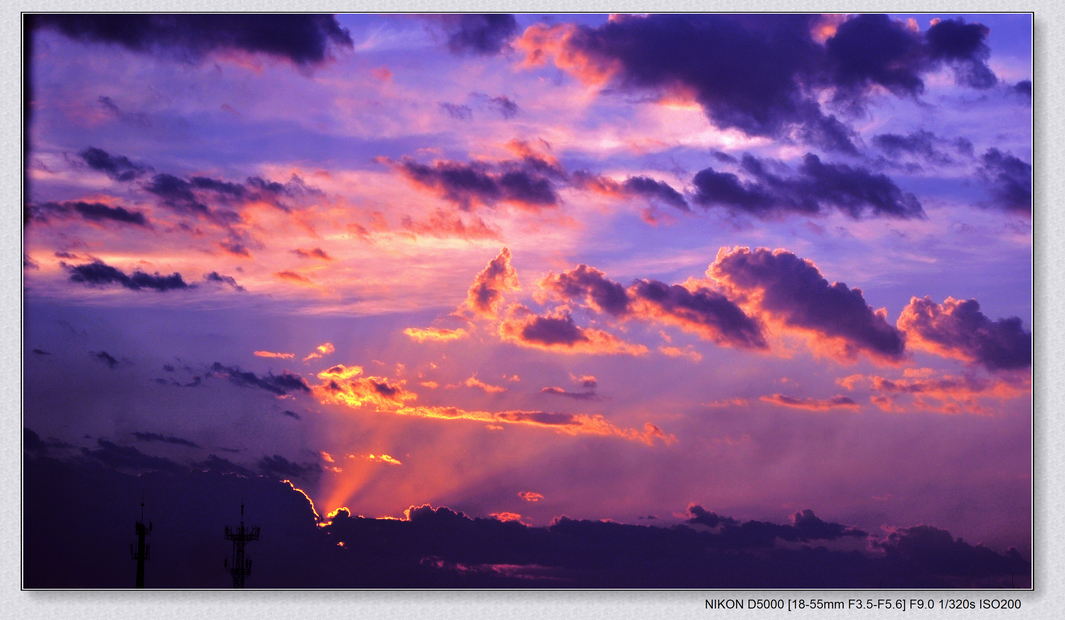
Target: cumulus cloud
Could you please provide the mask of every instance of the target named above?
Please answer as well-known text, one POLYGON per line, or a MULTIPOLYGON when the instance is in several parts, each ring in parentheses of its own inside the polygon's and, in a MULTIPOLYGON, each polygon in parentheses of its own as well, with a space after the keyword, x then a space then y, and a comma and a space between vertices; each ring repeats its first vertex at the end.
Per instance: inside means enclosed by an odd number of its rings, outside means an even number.
POLYGON ((993 321, 981 312, 979 303, 974 299, 963 301, 949 297, 940 305, 927 296, 922 299, 914 297, 902 312, 896 325, 906 333, 908 341, 913 347, 972 364, 979 364, 992 371, 1028 368, 1031 364, 1031 333, 1025 331, 1020 317, 1011 317, 993 321))
POLYGON ((249 371, 244 371, 238 366, 225 366, 216 361, 210 368, 209 376, 219 378, 227 378, 232 384, 244 387, 253 387, 265 390, 278 396, 284 396, 288 394, 301 392, 310 393, 311 389, 300 375, 284 371, 279 376, 272 373, 262 376, 249 371))
POLYGON ((818 98, 821 93, 833 94, 835 106, 861 108, 862 99, 879 89, 907 97, 915 97, 924 91, 924 75, 945 65, 953 68, 957 83, 976 88, 990 88, 998 81, 987 65, 986 26, 943 19, 923 33, 909 29, 905 23, 880 15, 858 15, 845 20, 822 45, 815 37, 821 15, 660 15, 618 16, 598 27, 569 24, 534 24, 514 43, 525 55, 525 65, 535 66, 550 62, 589 85, 608 86, 610 91, 649 92, 663 100, 679 98, 697 101, 711 122, 723 129, 736 128, 749 135, 801 140, 824 149, 856 154, 855 133, 834 115, 824 112, 818 98))
POLYGON ((583 328, 577 325, 570 314, 564 311, 557 311, 546 316, 537 315, 523 305, 515 304, 509 308, 505 320, 500 324, 498 333, 503 340, 522 346, 549 351, 567 353, 644 355, 648 349, 642 345, 627 343, 610 333, 592 328, 583 328))
POLYGON ((148 289, 163 292, 174 290, 190 289, 196 285, 186 284, 179 273, 174 273, 168 276, 163 276, 156 272, 153 276, 136 269, 131 276, 99 260, 95 260, 91 263, 72 266, 64 264, 71 273, 70 281, 85 284, 91 286, 101 286, 109 284, 118 284, 131 290, 139 291, 148 289))
POLYGON ((312 388, 314 395, 320 402, 338 404, 353 408, 357 408, 365 405, 372 406, 379 410, 393 411, 403 406, 406 401, 416 399, 418 395, 403 388, 405 381, 393 383, 386 378, 375 376, 362 377, 363 369, 357 366, 347 367, 341 364, 320 372, 317 376, 323 383, 312 388))
POLYGON ((28 29, 50 29, 76 40, 120 45, 134 52, 171 54, 183 61, 199 62, 212 53, 240 52, 265 55, 287 60, 300 67, 308 67, 325 63, 333 49, 354 47, 349 32, 341 27, 334 16, 317 14, 220 14, 52 14, 27 16, 28 29))
POLYGON ((862 352, 879 362, 896 363, 903 359, 907 335, 886 322, 886 309, 875 310, 866 303, 860 289, 851 289, 839 282, 829 284, 813 263, 785 250, 737 248, 722 248, 706 274, 749 311, 786 330, 808 335, 816 350, 844 361, 854 361, 862 352))
POLYGON ((451 14, 430 16, 442 25, 446 35, 448 49, 455 54, 469 54, 486 56, 498 54, 509 47, 508 42, 516 33, 517 23, 514 17, 508 14, 451 14))
POLYGON ((782 406, 818 411, 839 408, 856 409, 860 406, 852 398, 842 395, 837 395, 827 399, 821 399, 794 397, 777 393, 770 396, 762 396, 761 400, 782 406))
POLYGON ((981 165, 979 172, 989 187, 995 205, 1009 212, 1030 215, 1032 208, 1032 166, 1011 154, 1003 153, 996 148, 991 148, 981 158, 981 165))
POLYGON ((476 277, 473 284, 468 291, 465 306, 482 317, 495 318, 498 314, 504 302, 504 294, 513 291, 521 289, 516 270, 510 263, 511 255, 509 249, 504 247, 476 277))
POLYGON ((551 273, 540 282, 541 288, 555 297, 584 304, 597 311, 622 319, 635 318, 672 324, 719 344, 741 348, 762 349, 767 348, 760 323, 719 292, 698 284, 669 285, 656 280, 637 280, 627 288, 608 279, 603 272, 583 264, 575 268, 557 275, 551 273))
POLYGON ((867 215, 905 219, 924 217, 922 206, 913 194, 904 192, 888 177, 865 168, 839 164, 824 163, 817 155, 806 153, 794 176, 783 176, 773 173, 771 169, 785 167, 779 162, 763 160, 745 153, 739 167, 752 180, 746 181, 733 173, 707 168, 697 173, 692 180, 695 189, 694 202, 707 208, 720 207, 762 218, 772 218, 792 214, 825 215, 831 207, 857 220, 867 215))

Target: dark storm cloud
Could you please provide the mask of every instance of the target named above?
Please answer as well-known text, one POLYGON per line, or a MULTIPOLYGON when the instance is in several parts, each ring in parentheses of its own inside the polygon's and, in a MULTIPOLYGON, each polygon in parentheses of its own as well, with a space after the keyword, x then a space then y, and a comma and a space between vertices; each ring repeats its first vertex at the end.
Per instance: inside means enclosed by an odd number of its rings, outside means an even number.
POLYGON ((883 15, 864 14, 850 19, 839 26, 835 35, 826 41, 825 46, 833 83, 839 90, 836 96, 861 94, 872 85, 878 85, 900 96, 917 96, 925 90, 922 75, 945 64, 951 67, 958 83, 978 89, 991 88, 998 80, 986 64, 990 51, 985 42, 990 29, 980 24, 967 24, 962 20, 940 20, 923 33, 913 31, 905 24, 883 15))
POLYGON ((199 201, 193 192, 191 184, 184 180, 166 173, 154 175, 152 181, 144 188, 149 192, 163 199, 165 205, 180 213, 201 215, 210 217, 212 214, 206 205, 199 201))
POLYGON ((993 321, 981 312, 979 303, 974 299, 963 301, 948 297, 942 305, 935 303, 929 296, 922 299, 914 297, 903 310, 898 321, 898 327, 906 332, 908 340, 913 345, 941 355, 963 360, 971 364, 979 364, 992 371, 1027 368, 1032 364, 1032 334, 1024 330, 1022 320, 1016 316, 993 321))
POLYGON ((264 474, 286 478, 312 478, 322 473, 322 469, 320 465, 316 463, 299 464, 292 462, 280 455, 274 455, 262 458, 258 463, 258 467, 264 474))
POLYGON ((174 52, 183 60, 198 61, 211 52, 241 51, 286 59, 301 67, 320 64, 327 60, 330 48, 352 48, 353 44, 348 31, 340 26, 334 16, 307 14, 97 14, 63 14, 35 15, 27 17, 27 27, 31 30, 40 28, 55 30, 74 40, 116 44, 139 53, 174 52))
POLYGON ((244 371, 235 366, 223 366, 220 362, 215 362, 210 369, 211 376, 226 378, 232 383, 239 386, 259 388, 280 396, 293 392, 310 392, 310 388, 300 376, 284 370, 281 375, 275 375, 271 373, 261 377, 250 371, 244 371))
POLYGON ((871 589, 982 588, 1028 587, 1032 566, 1012 550, 1004 554, 956 539, 948 532, 927 526, 897 529, 880 539, 841 524, 824 522, 807 510, 795 514, 789 524, 737 520, 691 506, 691 522, 717 531, 681 525, 662 527, 559 518, 548 527, 531 527, 515 521, 471 517, 445 507, 411 506, 407 519, 359 518, 342 509, 329 522, 319 523, 305 495, 276 480, 294 473, 317 475, 316 464, 295 464, 278 455, 259 462, 267 477, 213 455, 192 470, 102 441, 89 459, 62 461, 28 451, 24 464, 24 585, 28 588, 131 588, 132 566, 129 557, 112 551, 117 541, 130 541, 143 492, 148 516, 153 522, 153 561, 146 569, 146 586, 160 588, 223 588, 232 585, 219 560, 228 552, 221 539, 222 526, 237 523, 241 501, 246 505, 245 521, 262 528, 263 542, 248 547, 257 567, 247 585, 262 588, 727 588, 871 589), (867 538, 880 552, 829 550, 823 541, 867 538), (79 528, 69 528, 70 506, 77 506, 79 528), (51 561, 58 548, 67 562, 51 561))
POLYGON ((301 416, 297 413, 290 410, 286 410, 281 412, 283 416, 290 417, 296 420, 300 420, 301 416))
POLYGON ((94 459, 112 468, 130 470, 181 470, 180 466, 172 460, 161 457, 156 457, 144 454, 132 446, 120 446, 104 439, 97 439, 98 448, 94 450, 82 448, 83 455, 94 459))
POLYGON ((759 323, 721 293, 702 287, 691 289, 678 285, 669 285, 656 280, 637 280, 627 289, 605 277, 603 272, 583 264, 559 275, 549 274, 541 283, 541 287, 560 298, 583 303, 596 310, 620 318, 635 318, 668 322, 700 335, 719 344, 744 348, 763 349, 767 347, 759 323))
POLYGON ((816 16, 793 15, 652 15, 644 17, 621 16, 597 28, 574 26, 564 41, 565 51, 590 67, 621 69, 613 81, 622 89, 659 89, 668 91, 678 84, 690 89, 710 120, 720 128, 738 128, 749 135, 782 136, 797 126, 805 130, 808 138, 828 149, 857 152, 846 130, 834 117, 824 116, 816 100, 805 94, 805 85, 813 81, 823 62, 824 51, 809 35, 816 16))
POLYGON ((258 477, 258 474, 240 465, 234 463, 226 459, 219 457, 214 454, 210 454, 205 461, 194 463, 193 466, 221 473, 231 473, 246 477, 258 477))
POLYGON ((553 182, 526 163, 503 162, 495 167, 479 161, 467 164, 453 161, 437 161, 431 166, 419 163, 409 158, 405 158, 392 166, 415 185, 431 191, 448 201, 467 211, 477 206, 493 206, 500 201, 510 202, 534 211, 557 206, 558 199, 553 182))
POLYGON ((116 181, 131 181, 153 169, 145 164, 136 164, 124 156, 116 156, 96 147, 90 147, 78 154, 90 168, 103 172, 116 181))
POLYGON ((813 31, 819 30, 821 15, 660 15, 642 16, 620 16, 597 28, 572 24, 551 27, 538 24, 526 31, 519 46, 528 53, 528 61, 539 62, 552 53, 558 66, 589 82, 607 81, 621 91, 649 90, 666 96, 691 93, 712 122, 721 129, 737 128, 749 135, 799 139, 827 150, 857 154, 854 131, 834 116, 823 112, 817 96, 823 91, 835 91, 834 104, 848 104, 851 113, 861 111, 863 97, 879 86, 899 96, 915 97, 924 91, 924 75, 945 65, 953 69, 956 82, 976 88, 988 88, 998 81, 987 65, 986 26, 948 20, 938 22, 922 33, 884 15, 860 15, 843 22, 823 46, 813 39, 813 31))
POLYGON ((707 273, 730 292, 733 299, 747 298, 768 318, 781 322, 785 328, 795 329, 813 334, 817 342, 828 347, 824 352, 850 360, 854 360, 861 351, 883 361, 899 362, 903 357, 907 335, 887 323, 885 311, 872 309, 865 301, 861 289, 851 289, 841 282, 829 283, 814 264, 783 250, 737 248, 731 251, 722 250, 707 273))
POLYGON ((936 137, 934 133, 923 130, 919 130, 906 136, 895 134, 881 134, 874 136, 873 143, 881 150, 891 157, 897 157, 903 153, 907 153, 920 156, 928 162, 940 164, 946 164, 952 161, 950 157, 936 148, 937 144, 944 141, 936 137))
POLYGON ((200 446, 193 442, 185 439, 171 436, 165 436, 157 433, 147 432, 133 432, 132 435, 140 441, 147 442, 163 442, 177 445, 181 445, 193 448, 200 448, 200 446))
POLYGON ((179 273, 174 273, 168 276, 163 276, 156 272, 153 276, 136 269, 132 275, 128 275, 114 267, 106 264, 98 260, 91 263, 73 266, 65 265, 71 272, 70 281, 94 286, 110 284, 119 284, 126 288, 138 291, 148 289, 164 292, 172 290, 188 289, 195 287, 184 282, 179 273))
POLYGON ((707 168, 696 174, 692 181, 696 191, 694 201, 707 208, 718 206, 764 218, 777 217, 791 213, 810 215, 824 214, 831 206, 857 220, 867 214, 905 219, 924 217, 923 209, 913 194, 904 192, 888 177, 863 168, 822 162, 818 156, 807 153, 794 176, 782 177, 770 170, 784 166, 780 163, 744 155, 740 167, 753 181, 743 181, 735 174, 707 168))
POLYGON ((109 366, 112 369, 116 367, 119 363, 119 361, 111 355, 105 351, 98 352, 90 352, 93 356, 109 366))
POLYGON ((1032 207, 1032 166, 1009 153, 1004 154, 996 148, 991 148, 981 158, 982 165, 979 170, 988 184, 996 205, 1008 211, 1030 215, 1032 207))
POLYGON ((207 282, 212 282, 224 284, 229 286, 235 290, 241 292, 245 292, 246 290, 243 286, 239 285, 233 277, 222 275, 214 271, 204 275, 204 280, 207 282))
POLYGON ((62 203, 52 202, 42 203, 29 206, 27 212, 31 221, 46 222, 52 217, 66 218, 74 216, 79 216, 85 220, 93 222, 109 222, 151 228, 151 224, 143 213, 126 209, 122 207, 112 207, 101 203, 78 201, 67 201, 62 203))
POLYGON ((991 29, 981 24, 966 24, 962 17, 955 20, 941 20, 931 26, 925 33, 928 55, 932 61, 943 61, 950 65, 955 75, 955 82, 979 89, 986 89, 995 85, 999 80, 986 64, 991 52, 985 41, 991 29))
POLYGON ((1025 97, 1030 100, 1032 96, 1032 84, 1031 80, 1022 80, 1014 85, 1011 89, 1014 92, 1025 97))
POLYGON ((245 188, 241 185, 200 176, 195 176, 189 178, 189 184, 193 187, 200 189, 209 190, 228 197, 236 198, 240 198, 244 196, 246 192, 245 188))
POLYGON ((918 578, 940 578, 948 583, 952 580, 962 583, 995 574, 1027 574, 1030 569, 1029 564, 1012 547, 1004 556, 981 545, 972 545, 959 538, 955 539, 948 531, 925 525, 913 527, 900 529, 890 534, 886 540, 875 544, 887 554, 887 560, 902 560, 919 569, 918 578))
POLYGON ((514 17, 508 14, 454 14, 434 16, 443 26, 448 39, 447 44, 450 51, 456 54, 469 53, 479 55, 492 55, 497 54, 504 49, 517 30, 517 23, 514 17))

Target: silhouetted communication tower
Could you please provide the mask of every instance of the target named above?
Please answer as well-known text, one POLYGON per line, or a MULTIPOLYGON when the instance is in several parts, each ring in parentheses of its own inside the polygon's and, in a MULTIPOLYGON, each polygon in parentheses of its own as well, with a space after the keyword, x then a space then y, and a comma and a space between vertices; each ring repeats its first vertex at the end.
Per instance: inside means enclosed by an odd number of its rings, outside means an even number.
POLYGON ((136 522, 136 532, 138 539, 137 545, 135 550, 133 544, 130 545, 131 557, 137 561, 136 588, 144 588, 144 563, 150 556, 150 544, 145 544, 145 536, 151 532, 152 528, 152 524, 144 525, 144 503, 142 497, 141 508, 141 519, 136 522))
POLYGON ((233 588, 244 588, 245 579, 251 572, 251 560, 245 557, 245 543, 259 540, 259 526, 245 527, 243 519, 245 505, 241 504, 241 522, 237 528, 225 527, 225 539, 233 541, 232 566, 227 559, 225 565, 233 580, 233 588))

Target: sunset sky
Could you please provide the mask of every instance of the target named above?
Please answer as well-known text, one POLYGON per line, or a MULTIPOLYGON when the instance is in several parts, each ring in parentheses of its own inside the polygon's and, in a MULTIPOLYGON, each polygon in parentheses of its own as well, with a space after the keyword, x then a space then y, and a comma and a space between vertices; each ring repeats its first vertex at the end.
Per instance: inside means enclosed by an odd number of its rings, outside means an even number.
MULTIPOLYGON (((212 472, 227 480, 285 481, 304 492, 325 525, 334 516, 407 519, 421 506, 541 528, 567 520, 718 529, 718 521, 840 525, 842 535, 790 539, 883 555, 923 525, 1002 555, 1031 559, 1032 373, 1032 28, 1030 15, 304 15, 39 16, 29 23, 24 251, 23 421, 29 462, 113 471, 118 476, 212 472)), ((47 495, 48 477, 26 479, 26 496, 47 495)), ((138 508, 122 506, 122 528, 132 531, 138 508)), ((240 516, 227 503, 218 517, 227 523, 240 516)))

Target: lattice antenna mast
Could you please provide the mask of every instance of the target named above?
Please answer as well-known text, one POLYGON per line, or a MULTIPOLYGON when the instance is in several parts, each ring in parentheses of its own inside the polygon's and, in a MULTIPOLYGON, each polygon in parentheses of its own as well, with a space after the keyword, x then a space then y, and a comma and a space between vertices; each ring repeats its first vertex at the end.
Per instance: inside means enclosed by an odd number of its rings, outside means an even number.
POLYGON ((224 564, 233 579, 233 588, 244 588, 245 580, 251 572, 251 560, 245 556, 245 543, 259 540, 259 526, 246 527, 244 523, 244 506, 242 502, 241 507, 241 522, 237 528, 225 527, 225 539, 233 541, 232 562, 226 560, 224 564))
POLYGON ((144 588, 144 562, 150 558, 150 543, 146 544, 145 539, 146 535, 150 534, 152 527, 151 521, 146 527, 144 523, 144 508, 143 493, 142 491, 141 516, 140 520, 136 522, 136 533, 137 537, 136 550, 131 542, 130 546, 131 558, 137 561, 136 583, 135 588, 144 588))

